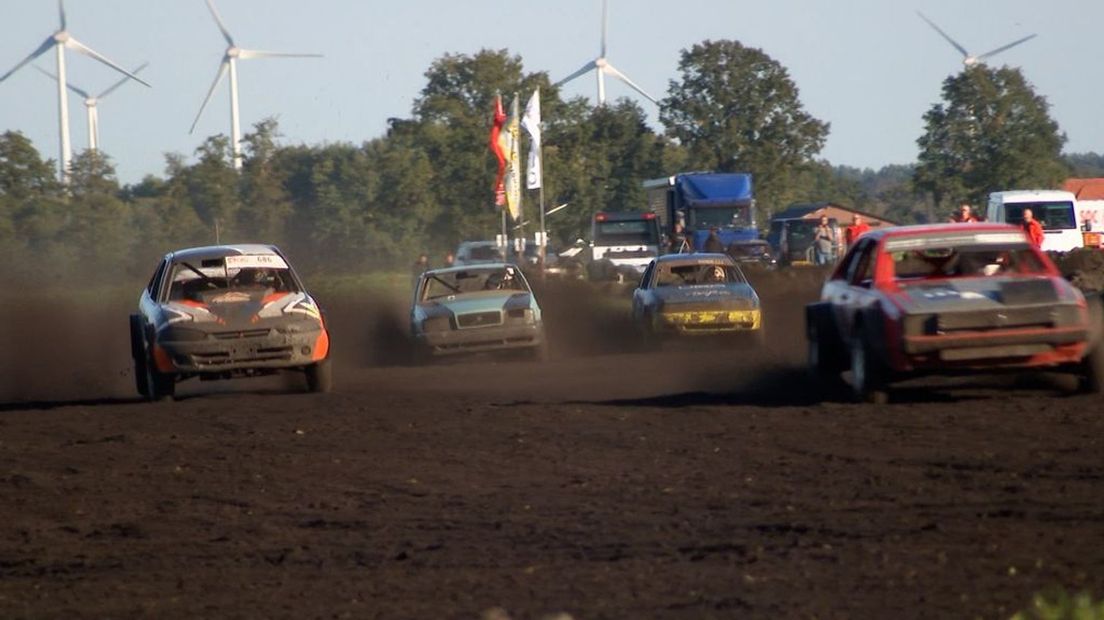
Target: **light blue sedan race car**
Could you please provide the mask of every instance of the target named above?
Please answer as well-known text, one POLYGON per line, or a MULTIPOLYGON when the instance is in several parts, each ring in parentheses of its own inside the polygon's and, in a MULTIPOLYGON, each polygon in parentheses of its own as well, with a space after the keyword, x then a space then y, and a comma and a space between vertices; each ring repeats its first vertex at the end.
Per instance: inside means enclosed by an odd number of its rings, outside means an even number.
POLYGON ((518 350, 540 361, 546 357, 547 345, 540 307, 528 283, 517 266, 509 263, 494 263, 437 269, 424 272, 416 285, 411 313, 411 329, 417 359, 424 360, 446 355, 495 351, 518 350))

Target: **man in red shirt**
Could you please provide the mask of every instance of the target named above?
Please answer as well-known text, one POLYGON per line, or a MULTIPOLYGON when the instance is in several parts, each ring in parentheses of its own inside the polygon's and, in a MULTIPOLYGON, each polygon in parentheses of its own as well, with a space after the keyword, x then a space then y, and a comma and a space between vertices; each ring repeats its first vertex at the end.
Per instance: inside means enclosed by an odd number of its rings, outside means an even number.
POLYGON ((958 212, 952 215, 949 221, 955 223, 964 223, 977 222, 978 218, 973 215, 971 205, 967 203, 963 203, 959 208, 958 212))
POLYGON ((1022 227, 1033 245, 1037 248, 1041 248, 1044 238, 1044 234, 1042 226, 1033 216, 1033 211, 1029 208, 1024 208, 1023 215, 1022 227))
POLYGON ((854 214, 853 216, 851 225, 847 226, 845 230, 845 240, 848 247, 852 246, 858 239, 861 235, 870 230, 869 225, 865 223, 859 214, 854 214))

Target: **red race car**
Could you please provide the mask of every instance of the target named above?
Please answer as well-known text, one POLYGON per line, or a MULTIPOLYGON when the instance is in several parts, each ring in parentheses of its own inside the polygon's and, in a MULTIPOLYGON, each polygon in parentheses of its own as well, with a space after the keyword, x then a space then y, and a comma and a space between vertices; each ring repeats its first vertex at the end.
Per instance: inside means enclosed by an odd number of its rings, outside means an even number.
POLYGON ((1101 316, 1099 298, 1090 300, 1063 278, 1047 256, 1032 246, 1020 228, 1001 224, 974 223, 894 227, 867 233, 852 247, 823 286, 820 302, 806 306, 808 361, 813 373, 833 381, 850 369, 852 393, 858 400, 880 403, 888 400, 888 388, 893 381, 919 375, 1000 368, 1056 368, 1078 373, 1083 390, 1096 393, 1104 388, 1104 348, 1100 343, 1101 316))

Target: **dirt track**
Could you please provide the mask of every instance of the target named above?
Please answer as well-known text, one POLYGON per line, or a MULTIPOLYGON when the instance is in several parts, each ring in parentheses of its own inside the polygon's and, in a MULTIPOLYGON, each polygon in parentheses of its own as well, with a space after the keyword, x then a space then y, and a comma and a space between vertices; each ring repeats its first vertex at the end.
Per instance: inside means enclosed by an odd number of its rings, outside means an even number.
POLYGON ((289 617, 474 618, 496 606, 524 619, 564 610, 577 618, 842 617, 944 618, 1007 617, 1047 586, 1104 594, 1104 470, 1100 397, 1069 396, 1064 376, 998 377, 913 383, 887 408, 818 401, 803 389, 801 304, 816 292, 816 277, 798 274, 763 281, 771 349, 756 354, 682 347, 655 356, 637 352, 617 310, 588 288, 560 287, 543 298, 556 346, 550 363, 480 360, 422 368, 405 365, 402 308, 365 299, 327 299, 339 363, 335 393, 309 396, 283 380, 183 385, 177 402, 148 404, 133 401, 125 328, 129 302, 48 310, 32 301, 3 306, 5 324, 25 327, 0 336, 0 512, 0 617, 289 617))

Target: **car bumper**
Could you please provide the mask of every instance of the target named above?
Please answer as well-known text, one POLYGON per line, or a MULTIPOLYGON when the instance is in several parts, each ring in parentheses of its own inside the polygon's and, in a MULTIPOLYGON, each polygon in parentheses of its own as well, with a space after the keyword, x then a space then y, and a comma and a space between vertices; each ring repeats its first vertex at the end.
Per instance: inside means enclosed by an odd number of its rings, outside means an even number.
POLYGON ((664 312, 659 315, 656 326, 660 331, 685 335, 703 335, 752 331, 761 329, 761 310, 741 310, 739 311, 702 311, 664 312))
POLYGON ((195 374, 303 367, 326 358, 328 354, 329 344, 328 332, 324 329, 291 333, 269 330, 248 330, 232 334, 209 335, 206 339, 193 341, 158 341, 154 348, 154 361, 159 371, 169 373, 195 374))
POLYGON ((954 365, 1001 365, 1024 366, 1049 365, 1079 362, 1083 356, 1089 336, 1087 329, 1079 327, 1066 327, 994 330, 983 332, 914 336, 905 336, 901 345, 909 367, 916 367, 954 365))
POLYGON ((434 355, 446 355, 537 347, 544 343, 545 337, 542 324, 530 324, 528 325, 506 325, 465 329, 454 329, 446 331, 434 331, 418 334, 415 339, 434 355))

